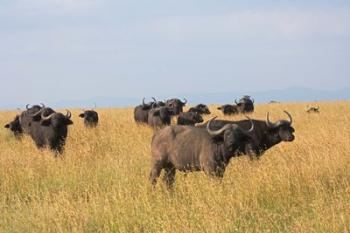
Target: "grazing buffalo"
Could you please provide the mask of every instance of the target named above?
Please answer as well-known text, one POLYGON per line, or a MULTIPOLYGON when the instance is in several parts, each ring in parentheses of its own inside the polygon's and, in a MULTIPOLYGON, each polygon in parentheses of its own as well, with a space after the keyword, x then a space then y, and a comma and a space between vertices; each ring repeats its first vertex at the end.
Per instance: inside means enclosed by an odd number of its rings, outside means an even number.
POLYGON ((173 114, 174 115, 179 115, 181 111, 182 113, 183 111, 183 107, 187 104, 187 100, 185 98, 183 103, 181 100, 177 99, 171 99, 166 101, 166 107, 168 107, 173 114))
POLYGON ((143 98, 142 105, 139 105, 135 107, 134 112, 134 118, 135 122, 140 123, 148 123, 148 116, 149 112, 152 108, 154 106, 154 102, 146 103, 145 102, 145 98, 143 98))
POLYGON ((243 96, 239 101, 238 103, 236 99, 235 102, 238 107, 239 112, 243 114, 247 113, 251 113, 254 112, 254 99, 251 99, 250 96, 243 96))
POLYGON ((319 106, 315 107, 313 107, 307 108, 309 109, 305 112, 310 113, 319 113, 319 106))
POLYGON ((251 141, 249 134, 253 129, 254 125, 247 131, 235 124, 228 124, 216 131, 210 130, 210 120, 206 129, 189 126, 169 126, 155 133, 153 137, 151 145, 152 159, 152 166, 150 174, 150 181, 154 186, 163 168, 165 171, 165 182, 169 188, 174 184, 176 170, 187 172, 199 171, 203 171, 210 176, 223 177, 226 167, 240 145, 251 141))
POLYGON ((23 134, 23 130, 20 123, 19 118, 21 116, 17 115, 16 115, 15 119, 12 121, 6 124, 4 127, 12 131, 16 138, 20 138, 23 134))
MULTIPOLYGON (((249 132, 249 136, 254 140, 254 144, 250 145, 244 144, 240 145, 237 151, 237 153, 250 155, 251 158, 259 157, 267 150, 277 144, 283 141, 288 142, 294 141, 295 137, 293 134, 295 130, 292 126, 292 116, 286 111, 284 111, 289 118, 289 120, 280 120, 274 123, 270 122, 269 117, 269 113, 267 113, 267 117, 266 121, 260 120, 253 120, 254 127, 253 131, 249 132)), ((251 122, 247 120, 235 121, 217 120, 213 120, 210 126, 214 129, 219 129, 228 124, 236 124, 242 128, 247 127, 251 122)), ((197 127, 204 127, 209 123, 207 123, 197 127)))
POLYGON ((98 125, 99 117, 97 112, 93 110, 87 110, 85 111, 79 115, 79 117, 84 118, 84 123, 86 127, 96 127, 98 125))
POLYGON ((219 110, 221 110, 224 115, 234 115, 239 113, 238 107, 236 105, 232 105, 226 104, 227 105, 223 105, 217 108, 219 110))
POLYGON ((180 113, 180 114, 177 119, 177 124, 180 125, 196 125, 194 124, 199 123, 203 122, 203 118, 201 116, 198 112, 193 112, 187 111, 189 112, 184 112, 180 113))
POLYGON ((171 120, 172 112, 168 107, 160 107, 158 108, 154 108, 149 111, 148 118, 148 125, 149 125, 154 128, 158 128, 162 127, 166 125, 170 125, 171 124, 171 120))
POLYGON ((192 107, 190 108, 188 112, 196 112, 200 114, 209 114, 211 113, 207 105, 201 104, 196 105, 198 106, 192 107))
POLYGON ((30 131, 30 135, 33 140, 38 148, 42 148, 48 146, 52 150, 59 153, 62 153, 68 131, 68 125, 74 124, 70 119, 72 114, 67 110, 66 116, 61 113, 54 112, 47 116, 45 116, 45 112, 42 110, 40 115, 41 119, 40 121, 33 121, 31 127, 30 131))

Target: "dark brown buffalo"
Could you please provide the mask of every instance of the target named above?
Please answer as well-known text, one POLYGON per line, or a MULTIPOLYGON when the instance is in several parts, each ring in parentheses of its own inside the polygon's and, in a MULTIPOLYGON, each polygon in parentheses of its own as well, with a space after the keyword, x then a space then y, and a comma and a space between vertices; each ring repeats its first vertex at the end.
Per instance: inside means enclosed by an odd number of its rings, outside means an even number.
POLYGON ((29 134, 35 143, 38 148, 42 148, 48 146, 52 150, 59 153, 62 153, 67 135, 68 131, 68 125, 74 124, 70 119, 72 114, 67 110, 66 116, 61 113, 54 112, 47 116, 45 116, 45 112, 41 110, 41 120, 32 122, 29 134))
POLYGON ((217 108, 219 110, 221 110, 224 115, 234 115, 239 113, 239 110, 237 105, 235 105, 225 104, 227 105, 223 105, 217 108))
POLYGON ((187 98, 186 100, 185 98, 183 103, 181 100, 175 98, 173 99, 167 100, 166 103, 166 108, 167 106, 170 111, 171 111, 173 115, 177 115, 181 113, 179 112, 183 112, 183 108, 187 103, 187 98))
POLYGON ((79 115, 79 117, 84 119, 84 125, 89 128, 95 127, 97 126, 99 121, 99 117, 97 112, 93 110, 87 110, 85 111, 79 115))
POLYGON ((200 114, 209 114, 211 113, 207 105, 201 104, 196 105, 198 106, 192 107, 187 111, 190 112, 196 112, 200 114))
POLYGON ((206 129, 189 126, 179 126, 175 125, 166 127, 156 133, 153 137, 151 146, 152 158, 152 166, 150 174, 150 181, 154 186, 163 168, 165 172, 165 181, 168 187, 172 186, 175 180, 175 174, 176 170, 187 172, 199 171, 203 171, 210 176, 223 177, 225 169, 236 150, 242 143, 250 142, 249 132, 253 130, 254 126, 252 122, 251 129, 247 131, 235 124, 229 124, 216 131, 211 131, 209 122, 206 129))
POLYGON ((154 105, 154 102, 146 103, 145 102, 145 98, 143 98, 142 104, 135 107, 134 112, 134 118, 135 122, 140 123, 148 123, 148 114, 150 110, 151 110, 154 105))
MULTIPOLYGON (((288 142, 294 141, 295 137, 293 134, 295 130, 292 126, 292 116, 286 111, 284 111, 290 119, 288 120, 280 120, 274 123, 270 122, 269 113, 267 113, 266 121, 260 120, 253 120, 254 126, 254 131, 249 132, 249 136, 253 139, 254 144, 247 146, 247 144, 241 144, 236 152, 238 153, 250 155, 250 158, 259 157, 267 150, 277 144, 283 141, 288 142)), ((211 129, 219 129, 228 124, 236 124, 242 128, 249 127, 250 121, 246 120, 236 121, 218 120, 214 120, 211 124, 211 129)), ((206 127, 207 123, 197 127, 206 127)))
POLYGON ((238 108, 238 111, 243 114, 247 113, 251 113, 254 112, 254 99, 253 99, 249 96, 245 95, 247 96, 243 96, 238 103, 236 99, 235 102, 238 108))
POLYGON ((188 111, 190 112, 184 112, 180 113, 180 114, 177 119, 177 124, 180 125, 196 125, 194 124, 199 123, 203 122, 203 118, 201 116, 198 112, 192 112, 188 111))
POLYGON ((159 108, 154 108, 149 111, 148 116, 148 125, 154 128, 160 128, 164 126, 169 125, 171 124, 171 120, 172 112, 168 107, 157 107, 159 108))
POLYGON ((26 110, 21 113, 21 114, 16 116, 14 120, 5 125, 5 128, 7 128, 11 130, 14 134, 16 138, 19 138, 24 133, 29 134, 31 130, 31 126, 33 121, 40 121, 41 117, 41 113, 44 112, 44 115, 48 115, 53 112, 55 112, 50 108, 46 108, 44 104, 41 104, 41 106, 37 105, 34 105, 30 108, 28 103, 26 106, 26 110))

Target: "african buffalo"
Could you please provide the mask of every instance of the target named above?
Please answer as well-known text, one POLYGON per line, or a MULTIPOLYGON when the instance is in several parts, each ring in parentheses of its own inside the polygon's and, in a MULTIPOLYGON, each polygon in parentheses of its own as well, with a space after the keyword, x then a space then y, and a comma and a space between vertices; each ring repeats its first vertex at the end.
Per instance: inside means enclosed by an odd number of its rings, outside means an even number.
POLYGON ((189 112, 184 112, 180 113, 180 114, 177 119, 177 124, 180 125, 196 125, 194 124, 199 123, 203 122, 203 118, 201 116, 198 112, 193 112, 187 111, 189 112))
MULTIPOLYGON (((249 132, 249 136, 253 139, 254 143, 253 145, 241 144, 238 149, 237 153, 245 154, 249 155, 252 159, 260 157, 265 151, 277 144, 283 141, 289 142, 293 141, 296 137, 292 134, 296 131, 292 126, 292 116, 286 111, 284 111, 290 119, 288 120, 280 120, 274 123, 270 122, 269 117, 269 113, 267 113, 266 121, 260 120, 253 120, 254 127, 253 131, 249 132)), ((236 121, 218 120, 213 120, 210 126, 214 129, 219 129, 228 124, 236 124, 243 128, 247 127, 251 123, 247 120, 236 121)), ((208 123, 198 126, 199 127, 205 127, 208 123)))
POLYGON ((84 118, 84 122, 85 126, 90 128, 91 127, 95 127, 97 126, 99 121, 99 117, 97 112, 93 110, 87 110, 85 111, 79 115, 80 118, 84 118))
POLYGON ((145 102, 145 98, 143 98, 142 105, 139 105, 135 107, 134 112, 134 118, 135 122, 140 123, 147 123, 148 121, 148 114, 151 109, 152 109, 154 102, 146 103, 145 102))
POLYGON ((319 113, 319 106, 315 107, 313 107, 307 108, 309 109, 305 112, 310 113, 319 113))
POLYGON ((177 115, 181 112, 183 112, 183 107, 187 104, 187 100, 185 98, 183 103, 181 100, 177 99, 171 99, 166 101, 166 107, 168 107, 173 114, 173 115, 177 115))
POLYGON ((187 111, 190 112, 196 112, 200 114, 209 114, 211 113, 207 105, 201 104, 196 105, 198 106, 192 107, 187 111))
POLYGON ((148 116, 148 125, 149 125, 154 128, 158 128, 162 127, 166 125, 170 125, 171 124, 171 120, 172 112, 168 107, 160 107, 158 108, 154 108, 149 111, 148 116))
POLYGON ((251 122, 251 128, 247 131, 235 124, 229 124, 216 131, 210 130, 210 120, 207 125, 206 129, 189 126, 179 126, 175 125, 166 127, 154 134, 151 145, 152 161, 150 176, 151 184, 155 185, 162 169, 165 170, 164 180, 169 188, 174 184, 176 170, 187 172, 200 171, 204 171, 206 175, 219 177, 223 177, 226 167, 231 159, 234 155, 237 148, 243 143, 250 141, 249 133, 253 130, 254 126, 251 122))
POLYGON ((254 99, 251 99, 250 96, 249 96, 245 95, 247 96, 243 96, 238 103, 236 99, 235 102, 238 107, 239 112, 243 114, 247 113, 251 113, 254 112, 254 99))
POLYGON ((219 110, 221 110, 224 115, 234 115, 239 113, 238 107, 235 105, 225 104, 227 105, 223 105, 217 108, 219 110))
POLYGON ((5 125, 5 128, 7 128, 11 130, 17 138, 21 136, 24 133, 29 134, 31 127, 32 122, 35 120, 40 120, 40 115, 38 116, 39 111, 44 109, 46 114, 47 114, 54 110, 47 108, 46 108, 44 104, 40 104, 43 106, 35 105, 31 107, 30 108, 28 104, 26 106, 26 110, 21 113, 21 114, 16 116, 14 120, 5 125))
POLYGON ((47 116, 45 116, 45 112, 42 110, 40 115, 41 119, 40 121, 33 121, 31 126, 30 135, 33 140, 38 148, 42 148, 48 145, 50 149, 59 153, 62 153, 68 131, 68 125, 74 124, 70 119, 72 114, 67 110, 66 116, 61 113, 54 112, 47 116))

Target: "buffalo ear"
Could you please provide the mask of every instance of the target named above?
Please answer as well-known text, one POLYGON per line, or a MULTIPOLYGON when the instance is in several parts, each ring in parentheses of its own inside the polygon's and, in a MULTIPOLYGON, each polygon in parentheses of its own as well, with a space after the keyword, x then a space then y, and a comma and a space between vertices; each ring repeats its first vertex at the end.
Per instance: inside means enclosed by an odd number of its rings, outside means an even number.
POLYGON ((3 127, 8 128, 10 128, 10 126, 11 125, 7 124, 3 127))
POLYGON ((85 114, 83 113, 79 115, 79 117, 84 118, 85 116, 85 114))

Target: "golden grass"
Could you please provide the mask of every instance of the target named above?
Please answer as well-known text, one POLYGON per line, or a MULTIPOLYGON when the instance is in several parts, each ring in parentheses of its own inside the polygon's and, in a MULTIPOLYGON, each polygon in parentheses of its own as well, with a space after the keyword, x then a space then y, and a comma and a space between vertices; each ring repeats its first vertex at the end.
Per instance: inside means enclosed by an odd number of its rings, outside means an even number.
MULTIPOLYGON (((79 110, 73 111, 74 125, 70 127, 69 135, 63 158, 55 158, 49 150, 38 151, 29 137, 25 137, 22 141, 17 141, 9 131, 3 128, 0 131, 0 232, 350 232, 350 102, 321 102, 320 106, 321 114, 305 114, 305 104, 274 104, 257 106, 253 118, 264 119, 267 111, 271 111, 271 119, 285 117, 282 110, 287 109, 293 115, 296 139, 293 143, 282 143, 272 148, 258 161, 251 161, 245 156, 232 159, 222 182, 206 177, 203 172, 193 173, 186 176, 177 172, 174 192, 168 192, 160 179, 156 189, 152 190, 148 180, 150 168, 150 143, 153 131, 145 126, 137 126, 133 121, 133 109, 99 109, 101 123, 97 129, 90 130, 84 128, 82 120, 77 117, 79 110)), ((15 112, 0 112, 1 127, 15 116, 15 112)), ((223 116, 212 105, 213 115, 223 116)), ((243 116, 237 116, 226 119, 239 119, 243 116)))

